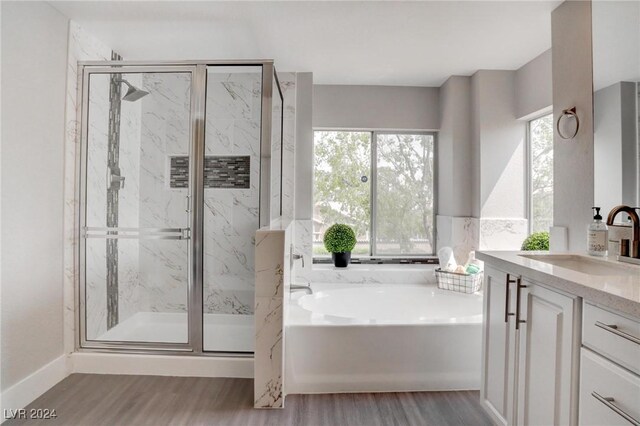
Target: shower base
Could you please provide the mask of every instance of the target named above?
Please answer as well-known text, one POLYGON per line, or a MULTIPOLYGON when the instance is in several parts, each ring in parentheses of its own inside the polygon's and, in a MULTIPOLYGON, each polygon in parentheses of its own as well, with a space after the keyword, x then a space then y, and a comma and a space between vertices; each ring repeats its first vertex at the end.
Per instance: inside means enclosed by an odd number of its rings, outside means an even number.
MULTIPOLYGON (((138 312, 100 336, 95 340, 104 341, 145 342, 180 343, 186 343, 188 340, 187 313, 180 313, 138 312)), ((203 334, 205 351, 244 352, 254 352, 254 315, 204 314, 203 334)))

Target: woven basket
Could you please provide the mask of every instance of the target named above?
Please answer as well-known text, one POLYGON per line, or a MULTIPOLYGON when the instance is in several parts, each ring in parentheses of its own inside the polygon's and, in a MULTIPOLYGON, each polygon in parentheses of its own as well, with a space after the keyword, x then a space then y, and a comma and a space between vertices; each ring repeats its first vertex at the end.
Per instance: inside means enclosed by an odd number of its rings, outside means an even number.
POLYGON ((435 270, 437 284, 438 288, 448 290, 464 293, 474 293, 480 290, 482 286, 483 274, 481 273, 470 275, 444 271, 439 268, 435 270))

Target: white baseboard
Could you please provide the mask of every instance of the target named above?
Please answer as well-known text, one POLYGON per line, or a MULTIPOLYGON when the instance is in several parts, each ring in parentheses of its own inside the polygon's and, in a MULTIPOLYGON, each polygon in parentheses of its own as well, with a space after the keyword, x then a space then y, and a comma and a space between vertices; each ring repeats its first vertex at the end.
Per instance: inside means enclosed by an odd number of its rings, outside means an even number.
POLYGON ((78 352, 71 355, 73 373, 100 374, 149 375, 192 377, 222 377, 253 378, 254 370, 253 358, 176 356, 132 354, 117 354, 78 352))
POLYGON ((2 413, 0 422, 5 421, 4 410, 14 410, 24 408, 52 387, 68 376, 69 371, 67 365, 68 359, 66 355, 62 355, 25 378, 2 392, 2 413))

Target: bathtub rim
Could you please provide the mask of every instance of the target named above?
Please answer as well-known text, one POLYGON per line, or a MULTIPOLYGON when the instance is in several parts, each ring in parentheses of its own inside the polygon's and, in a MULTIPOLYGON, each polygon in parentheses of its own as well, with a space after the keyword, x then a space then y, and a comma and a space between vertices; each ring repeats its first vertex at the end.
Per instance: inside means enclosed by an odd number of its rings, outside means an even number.
POLYGON ((321 314, 312 315, 311 311, 307 310, 298 304, 298 300, 307 294, 303 291, 295 291, 290 293, 287 299, 284 326, 288 327, 396 327, 453 326, 482 324, 483 318, 483 291, 471 294, 460 293, 447 290, 439 289, 435 283, 416 284, 384 283, 319 283, 311 283, 312 289, 316 286, 321 287, 319 291, 326 290, 327 286, 336 290, 357 288, 362 286, 371 287, 384 285, 393 286, 425 287, 445 294, 454 293, 463 296, 475 296, 480 307, 480 313, 463 317, 459 317, 457 321, 427 319, 415 321, 395 321, 389 320, 377 322, 360 318, 354 318, 321 314))

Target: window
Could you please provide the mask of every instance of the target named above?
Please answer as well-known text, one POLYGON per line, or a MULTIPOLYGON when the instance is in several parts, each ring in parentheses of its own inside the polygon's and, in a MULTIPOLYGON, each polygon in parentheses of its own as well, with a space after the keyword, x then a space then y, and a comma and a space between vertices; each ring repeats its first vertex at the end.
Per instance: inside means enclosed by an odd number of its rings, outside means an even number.
POLYGON ((314 256, 328 256, 322 242, 325 230, 334 223, 346 223, 354 228, 358 243, 351 254, 356 257, 412 257, 433 255, 435 248, 434 213, 435 206, 434 163, 435 135, 430 133, 376 132, 354 131, 316 131, 314 138, 314 197, 313 230, 314 256))
POLYGON ((529 179, 530 183, 529 194, 529 225, 531 233, 535 232, 548 231, 553 222, 553 115, 549 114, 529 122, 528 130, 529 136, 529 179))

